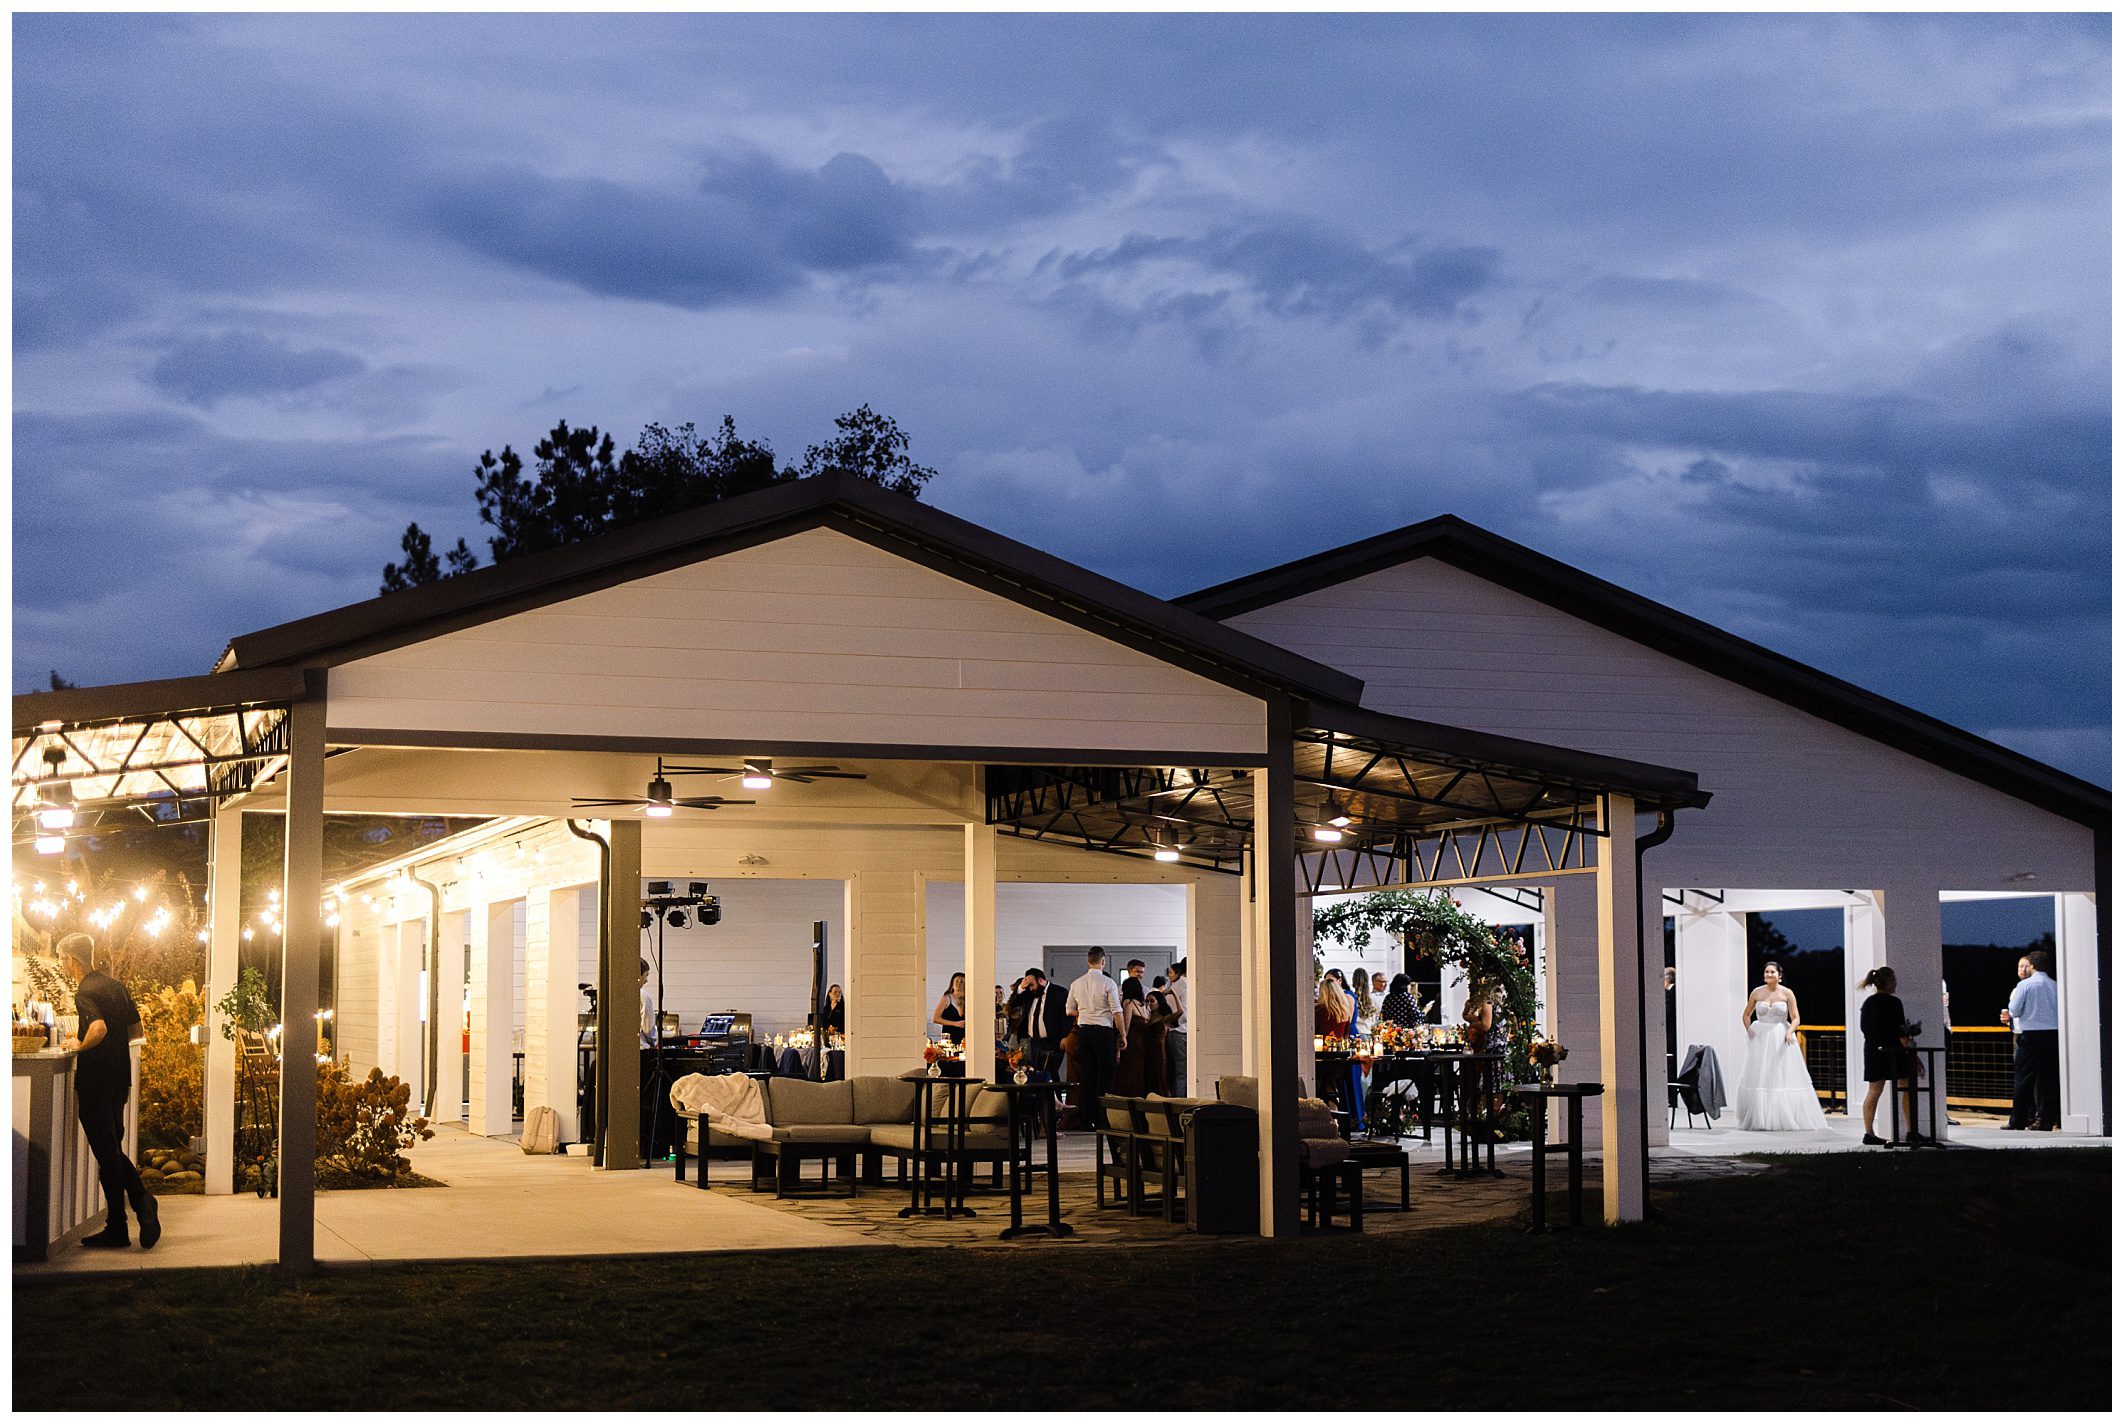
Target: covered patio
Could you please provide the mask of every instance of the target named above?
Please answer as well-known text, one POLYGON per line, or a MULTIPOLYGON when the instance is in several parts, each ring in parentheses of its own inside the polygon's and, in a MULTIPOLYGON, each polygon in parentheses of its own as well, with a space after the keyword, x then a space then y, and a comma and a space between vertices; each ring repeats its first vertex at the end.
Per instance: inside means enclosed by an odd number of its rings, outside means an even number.
MULTIPOLYGON (((595 969, 598 1093, 613 1105, 637 1100, 644 1063, 630 1039, 644 879, 840 881, 845 899, 848 1074, 898 1074, 913 1065, 928 1010, 921 965, 925 887, 961 886, 967 982, 996 983, 998 883, 1183 885, 1194 1026, 1188 1089, 1212 1097, 1220 1074, 1258 1077, 1260 1230, 1285 1235, 1299 1223, 1295 1098, 1309 1058, 1308 897, 1324 888, 1542 881, 1577 899, 1573 935, 1554 946, 1597 1003, 1599 1049, 1572 1067, 1602 1081, 1603 1216, 1637 1220, 1647 1192, 1640 815, 1664 839, 1676 812, 1708 801, 1690 773, 1362 711, 1353 679, 864 483, 822 476, 234 640, 212 676, 16 698, 17 862, 32 855, 35 807, 66 785, 83 814, 121 814, 138 797, 213 820, 208 1002, 234 982, 241 946, 239 871, 246 814, 282 815, 280 1056, 300 1064, 316 1055, 326 943, 336 975, 390 953, 421 972, 432 1036, 442 981, 464 978, 471 1012, 462 1047, 426 1050, 427 1084, 461 1070, 470 1082, 468 1133, 439 1152, 467 1181, 448 1190, 317 1195, 312 1169, 315 1081, 305 1072, 280 1076, 278 1202, 216 1201, 232 1191, 231 1051, 209 1031, 205 1239, 268 1211, 282 1268, 368 1255, 399 1212, 485 1219, 451 1249, 504 1255, 537 1238, 546 1181, 613 1197, 580 1250, 646 1250, 639 1235, 700 1212, 674 1239, 700 1244, 759 1207, 697 1204, 644 1161, 633 1112, 601 1113, 597 1171, 576 1157, 485 1165, 510 1112, 510 978, 523 977, 525 1096, 572 1117, 576 1099, 579 964, 595 969), (323 817, 336 812, 476 818, 507 828, 512 850, 413 857, 369 891, 324 881, 323 817), (191 732, 190 781, 145 792, 127 779, 142 728, 213 718, 223 742, 191 732), (511 958, 507 915, 524 919, 522 959, 511 958), (844 775, 808 783, 802 763, 823 763, 844 775)), ((378 1058, 420 1018, 338 984, 333 1051, 378 1058)), ((993 1021, 967 1014, 967 1062, 993 1062, 993 1021)), ((835 1229, 796 1217, 786 1229, 809 1236, 776 1244, 836 1244, 835 1229)))

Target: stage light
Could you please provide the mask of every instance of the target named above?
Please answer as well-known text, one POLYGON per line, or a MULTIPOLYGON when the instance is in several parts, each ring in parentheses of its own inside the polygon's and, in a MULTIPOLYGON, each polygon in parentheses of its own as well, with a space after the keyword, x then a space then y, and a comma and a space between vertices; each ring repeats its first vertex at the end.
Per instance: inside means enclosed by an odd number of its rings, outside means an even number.
POLYGON ((707 896, 708 887, 706 882, 690 881, 688 885, 688 896, 698 899, 707 896))
POLYGON ((718 897, 708 896, 697 906, 695 911, 698 922, 702 927, 709 927, 718 924, 720 920, 720 903, 718 897))
POLYGON ((640 911, 640 927, 644 930, 651 928, 655 922, 655 915, 653 911, 645 908, 640 911))
POLYGON ((684 928, 687 923, 687 914, 683 908, 673 908, 667 911, 665 918, 666 922, 671 928, 678 929, 684 928))
POLYGON ((647 891, 650 898, 661 898, 670 896, 672 892, 672 883, 666 880, 648 881, 647 891))

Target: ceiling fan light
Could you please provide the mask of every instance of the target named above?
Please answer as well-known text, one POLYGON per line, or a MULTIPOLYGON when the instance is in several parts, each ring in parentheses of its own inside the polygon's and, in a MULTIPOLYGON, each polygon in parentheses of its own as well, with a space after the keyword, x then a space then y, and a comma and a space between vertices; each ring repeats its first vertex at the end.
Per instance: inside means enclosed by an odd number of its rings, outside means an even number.
POLYGON ((774 783, 772 776, 762 772, 749 770, 741 779, 741 786, 745 789, 755 791, 771 789, 774 783))
POLYGON ((1341 829, 1332 825, 1315 826, 1312 832, 1312 839, 1317 842, 1334 844, 1341 842, 1344 838, 1344 834, 1341 829))
POLYGON ((1180 852, 1175 848, 1168 846, 1161 846, 1153 852, 1153 859, 1160 862, 1172 863, 1180 860, 1180 852))
POLYGON ((644 805, 644 815, 651 818, 667 818, 673 815, 674 807, 667 803, 652 802, 644 805))

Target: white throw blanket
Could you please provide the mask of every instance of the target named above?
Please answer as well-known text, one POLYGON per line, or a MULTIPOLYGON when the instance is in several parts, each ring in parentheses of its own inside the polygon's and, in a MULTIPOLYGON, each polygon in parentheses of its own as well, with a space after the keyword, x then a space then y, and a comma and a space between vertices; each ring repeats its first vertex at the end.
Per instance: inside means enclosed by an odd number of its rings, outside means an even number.
POLYGON ((668 1095, 675 1110, 699 1114, 711 1127, 732 1136, 760 1140, 770 1139, 772 1130, 765 1120, 765 1103, 759 1082, 746 1075, 736 1073, 716 1075, 689 1074, 674 1081, 668 1095))

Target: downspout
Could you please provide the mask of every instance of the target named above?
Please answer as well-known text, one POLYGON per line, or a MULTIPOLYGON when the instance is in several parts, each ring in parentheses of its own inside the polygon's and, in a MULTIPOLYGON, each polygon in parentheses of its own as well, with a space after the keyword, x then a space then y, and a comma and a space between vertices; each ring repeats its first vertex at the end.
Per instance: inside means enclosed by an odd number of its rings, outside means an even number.
POLYGON ((1640 1118, 1641 1180, 1644 1184, 1646 1220, 1652 1219, 1649 1163, 1650 1092, 1643 1086, 1647 1083, 1648 1057, 1645 978, 1646 962, 1643 869, 1645 852, 1666 842, 1674 834, 1675 820, 1673 809, 1662 809, 1657 814, 1657 825, 1653 831, 1635 841, 1637 905, 1636 910, 1638 1066, 1640 1118))
POLYGON ((409 869, 405 878, 427 891, 430 899, 426 953, 428 988, 426 1049, 424 1071, 423 1112, 431 1121, 434 1117, 439 1076, 439 1048, 440 1036, 439 1013, 440 995, 439 972, 441 928, 441 891, 439 886, 421 879, 409 869))
MULTIPOLYGON (((563 822, 571 834, 597 846, 600 858, 598 936, 598 990, 595 1015, 599 1056, 609 1052, 609 997, 604 982, 605 968, 609 957, 611 856, 610 843, 606 839, 579 827, 573 818, 563 822)), ((596 1119, 593 1146, 593 1166, 602 1168, 608 1085, 605 1073, 599 1072, 592 1106, 596 1119)))

